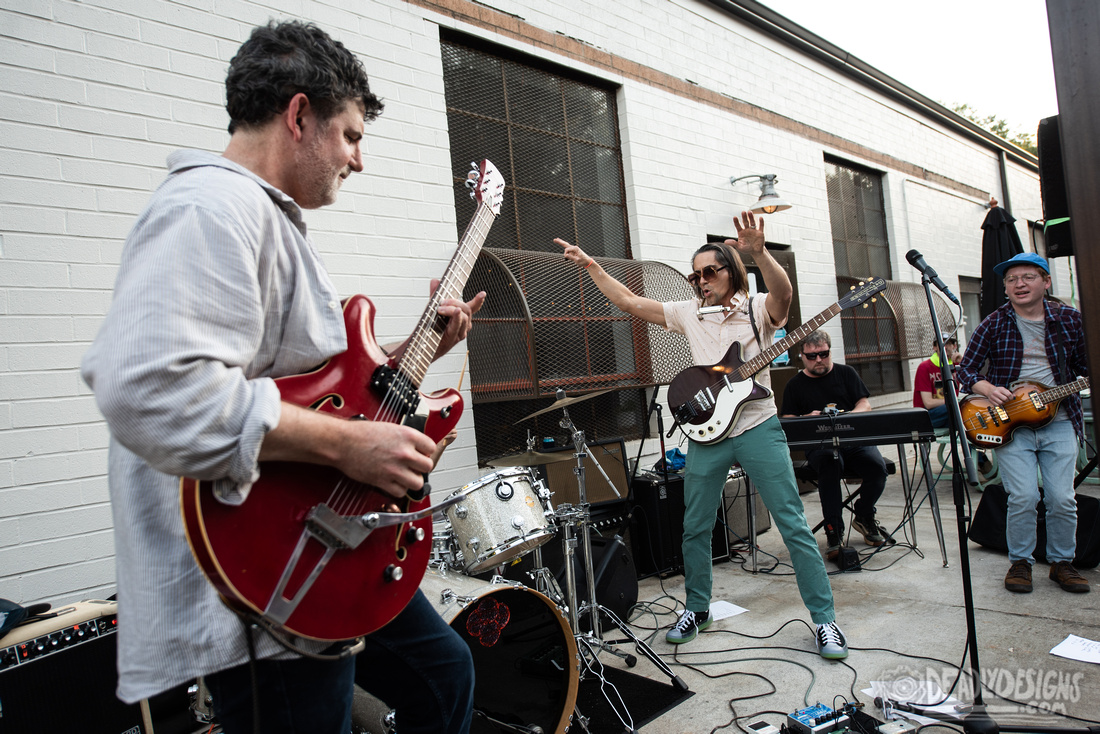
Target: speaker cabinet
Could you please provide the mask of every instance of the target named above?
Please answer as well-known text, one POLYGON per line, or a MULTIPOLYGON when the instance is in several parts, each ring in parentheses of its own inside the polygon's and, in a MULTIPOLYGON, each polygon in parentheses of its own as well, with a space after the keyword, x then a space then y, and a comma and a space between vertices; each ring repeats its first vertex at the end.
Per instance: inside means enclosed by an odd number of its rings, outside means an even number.
MULTIPOLYGON (((586 444, 589 450, 584 460, 586 497, 589 503, 595 508, 606 503, 624 502, 628 499, 629 489, 625 444, 622 438, 586 444), (602 473, 608 474, 606 480, 602 473)), ((555 507, 565 503, 576 505, 580 503, 576 459, 543 465, 540 472, 553 496, 551 501, 555 507)), ((572 453, 572 448, 559 450, 572 453)))
POLYGON ((186 684, 160 694, 148 701, 152 729, 147 728, 140 705, 123 703, 116 697, 117 675, 116 602, 101 600, 88 600, 52 610, 40 619, 15 628, 0 639, 0 732, 86 732, 97 734, 189 734, 201 730, 190 713, 186 684))
POLYGON ((0 642, 0 701, 3 730, 12 732, 55 731, 144 732, 140 706, 121 703, 114 694, 117 681, 116 665, 115 604, 111 602, 83 602, 78 605, 56 610, 56 616, 13 629, 0 642))
POLYGON ((1074 255, 1074 250, 1069 221, 1056 221, 1069 218, 1068 198, 1064 174, 1058 115, 1041 120, 1038 127, 1037 142, 1042 206, 1044 219, 1049 223, 1043 232, 1047 258, 1074 255))
MULTIPOLYGON (((669 576, 683 571, 682 539, 684 515, 684 481, 682 476, 671 474, 666 482, 662 475, 645 473, 638 476, 632 486, 632 517, 630 534, 634 559, 641 579, 654 575, 669 576)), ((716 563, 730 558, 730 548, 725 526, 726 509, 724 499, 716 515, 712 538, 712 561, 716 563)))

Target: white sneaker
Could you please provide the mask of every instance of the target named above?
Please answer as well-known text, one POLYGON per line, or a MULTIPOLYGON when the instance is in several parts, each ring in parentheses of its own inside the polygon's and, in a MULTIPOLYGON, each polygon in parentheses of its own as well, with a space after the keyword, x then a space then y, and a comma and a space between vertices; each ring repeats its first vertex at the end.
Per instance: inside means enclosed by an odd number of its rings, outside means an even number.
POLYGON ((843 633, 835 622, 818 625, 815 637, 816 644, 819 654, 825 659, 845 659, 848 655, 848 648, 846 639, 843 633))

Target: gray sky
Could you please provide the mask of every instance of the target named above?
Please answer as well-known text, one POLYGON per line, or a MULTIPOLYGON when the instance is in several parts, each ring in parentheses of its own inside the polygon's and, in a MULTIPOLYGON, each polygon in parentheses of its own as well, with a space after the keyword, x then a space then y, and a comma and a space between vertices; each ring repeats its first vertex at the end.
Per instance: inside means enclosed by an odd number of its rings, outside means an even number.
POLYGON ((1007 121, 1012 131, 1034 134, 1040 120, 1058 113, 1045 0, 925 0, 912 4, 897 0, 759 0, 767 6, 924 95, 950 107, 957 103, 968 103, 982 117, 994 115, 1007 121))

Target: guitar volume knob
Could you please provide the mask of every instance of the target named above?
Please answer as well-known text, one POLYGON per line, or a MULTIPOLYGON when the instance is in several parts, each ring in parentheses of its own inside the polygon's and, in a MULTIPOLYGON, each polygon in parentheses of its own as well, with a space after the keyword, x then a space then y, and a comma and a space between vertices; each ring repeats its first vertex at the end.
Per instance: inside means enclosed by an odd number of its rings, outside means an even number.
POLYGON ((403 568, 394 564, 388 565, 384 571, 384 578, 387 582, 398 581, 403 577, 403 568))
POLYGON ((406 541, 410 544, 422 541, 424 539, 425 535, 423 528, 414 526, 409 528, 406 534, 406 541))

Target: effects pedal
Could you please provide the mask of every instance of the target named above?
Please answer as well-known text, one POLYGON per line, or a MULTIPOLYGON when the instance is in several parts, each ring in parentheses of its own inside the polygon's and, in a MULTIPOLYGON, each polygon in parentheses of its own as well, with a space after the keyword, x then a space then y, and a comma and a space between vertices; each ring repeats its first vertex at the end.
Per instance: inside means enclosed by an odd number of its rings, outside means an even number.
POLYGON ((758 721, 747 725, 746 729, 750 730, 756 734, 780 734, 779 730, 775 726, 763 721, 758 721))
POLYGON ((896 719, 882 724, 878 726, 878 731, 882 734, 905 734, 914 730, 920 725, 907 719, 896 719))
POLYGON ((849 716, 833 709, 819 702, 812 706, 795 711, 787 716, 787 724, 789 729, 799 734, 824 734, 838 730, 849 722, 849 716))

